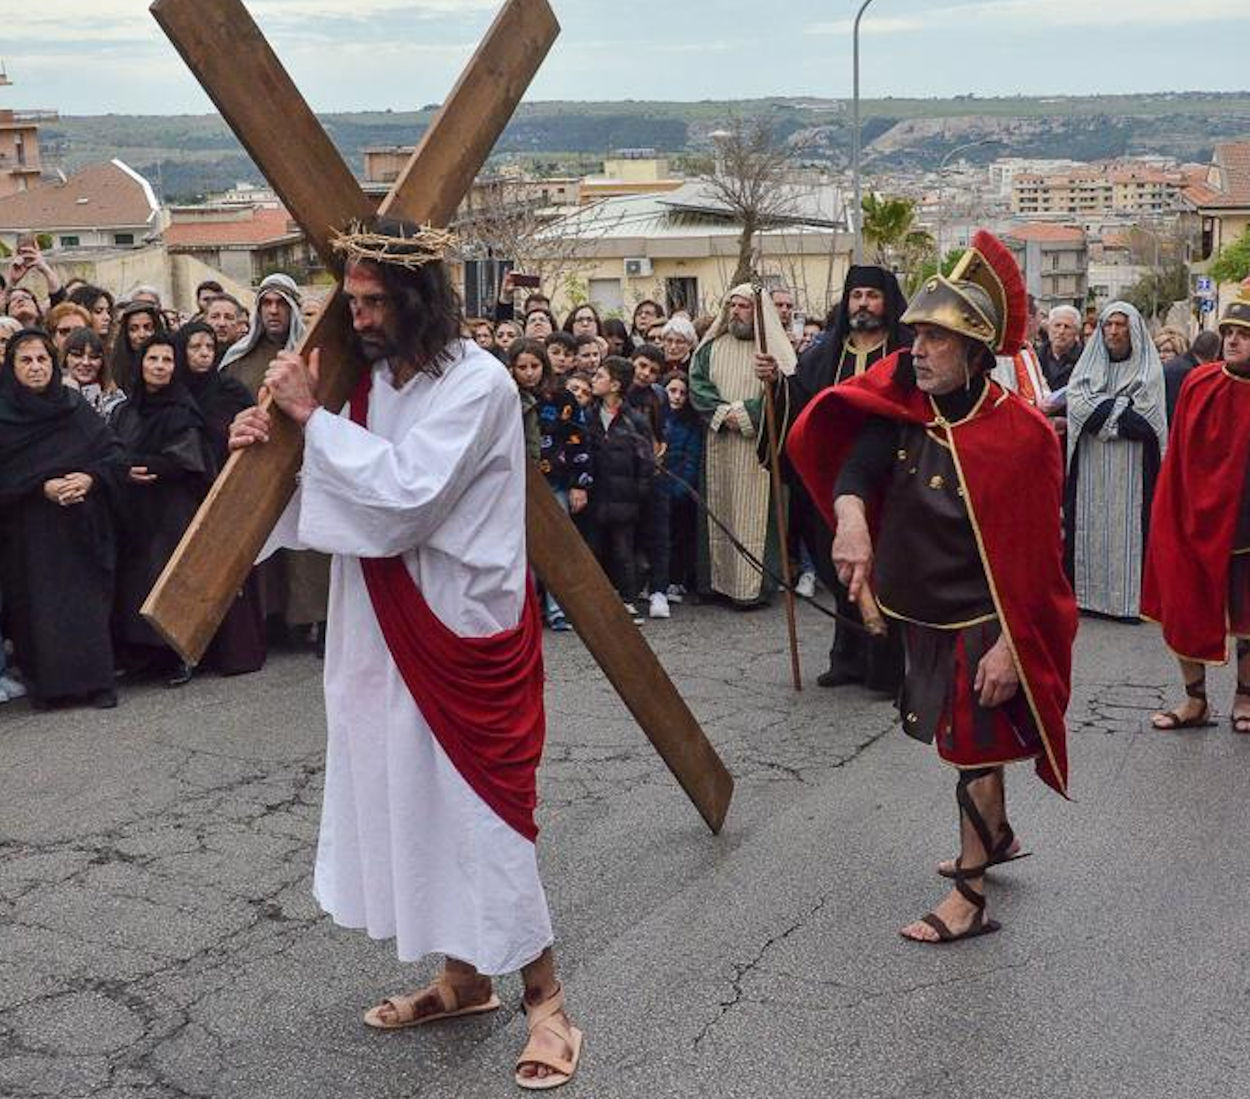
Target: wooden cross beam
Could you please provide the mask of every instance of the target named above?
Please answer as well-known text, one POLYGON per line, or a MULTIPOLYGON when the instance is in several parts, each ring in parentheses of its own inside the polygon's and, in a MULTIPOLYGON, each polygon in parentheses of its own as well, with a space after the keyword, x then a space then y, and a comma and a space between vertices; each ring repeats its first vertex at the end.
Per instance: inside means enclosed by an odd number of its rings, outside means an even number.
MULTIPOLYGON (((329 244, 332 232, 375 211, 240 0, 155 0, 150 10, 327 265, 339 269, 329 244)), ((531 562, 610 681, 713 832, 720 831, 732 797, 733 781, 690 710, 630 618, 602 570, 532 463, 528 469, 527 539, 531 562)), ((233 453, 141 609, 144 616, 187 661, 198 662, 292 494, 302 457, 302 432, 274 406, 269 408, 274 424, 268 444, 233 453)), ((378 212, 425 224, 448 225, 559 32, 547 0, 508 0, 378 212)), ((322 349, 318 399, 331 410, 343 407, 364 364, 357 354, 339 286, 324 305, 300 346, 303 354, 322 349)))

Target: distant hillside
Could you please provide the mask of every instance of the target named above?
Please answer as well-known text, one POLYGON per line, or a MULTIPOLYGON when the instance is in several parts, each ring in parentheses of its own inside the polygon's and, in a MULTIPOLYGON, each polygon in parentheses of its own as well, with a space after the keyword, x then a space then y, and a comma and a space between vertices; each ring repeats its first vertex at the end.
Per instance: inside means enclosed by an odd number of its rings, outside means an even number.
MULTIPOLYGON (((958 144, 988 138, 996 143, 969 151, 970 159, 986 161, 1005 155, 1091 159, 1128 154, 1156 153, 1191 160, 1206 160, 1215 140, 1250 135, 1250 93, 1180 93, 1136 96, 1022 98, 886 99, 861 102, 867 171, 933 167, 958 144)), ((524 160, 552 171, 591 166, 612 149, 649 146, 669 154, 706 152, 708 134, 734 117, 769 119, 779 140, 801 142, 805 156, 844 167, 850 152, 850 110, 848 101, 779 98, 730 102, 552 102, 523 104, 496 147, 495 157, 524 160)), ((49 163, 69 171, 89 162, 119 156, 157 183, 167 198, 184 200, 246 180, 258 181, 260 175, 219 116, 105 116, 66 117, 40 131, 49 163)), ((418 111, 327 114, 321 119, 345 159, 359 172, 365 146, 415 143, 434 115, 433 106, 418 111)))

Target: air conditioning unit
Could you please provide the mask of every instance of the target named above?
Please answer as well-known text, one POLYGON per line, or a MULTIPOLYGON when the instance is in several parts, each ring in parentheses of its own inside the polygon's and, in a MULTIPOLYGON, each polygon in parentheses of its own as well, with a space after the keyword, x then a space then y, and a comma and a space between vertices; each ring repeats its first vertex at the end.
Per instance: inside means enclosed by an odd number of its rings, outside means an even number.
POLYGON ((652 261, 646 257, 624 258, 624 270, 626 278, 636 278, 649 277, 652 273, 652 261))

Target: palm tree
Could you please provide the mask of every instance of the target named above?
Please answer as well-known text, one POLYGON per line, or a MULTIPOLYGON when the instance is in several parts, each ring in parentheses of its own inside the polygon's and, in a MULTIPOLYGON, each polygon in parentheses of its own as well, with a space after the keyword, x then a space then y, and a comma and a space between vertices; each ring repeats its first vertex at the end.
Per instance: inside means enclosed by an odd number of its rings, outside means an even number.
POLYGON ((931 235, 916 227, 915 201, 904 198, 880 197, 872 192, 862 198, 863 223, 862 230, 864 238, 874 249, 876 264, 891 268, 901 263, 909 267, 916 265, 935 249, 931 235))

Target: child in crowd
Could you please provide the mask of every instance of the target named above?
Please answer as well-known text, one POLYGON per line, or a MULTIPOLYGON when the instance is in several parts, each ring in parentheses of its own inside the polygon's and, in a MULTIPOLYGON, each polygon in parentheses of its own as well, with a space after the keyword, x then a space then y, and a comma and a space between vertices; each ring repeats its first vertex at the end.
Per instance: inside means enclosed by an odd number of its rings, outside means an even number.
POLYGON ((591 511, 593 536, 592 546, 637 624, 642 622, 632 602, 638 590, 635 563, 635 546, 640 518, 646 514, 654 471, 654 445, 648 423, 629 408, 625 399, 633 380, 634 366, 628 359, 611 355, 592 374, 592 392, 596 402, 589 416, 588 433, 595 479, 591 511))
POLYGON ((541 433, 539 425, 538 400, 538 391, 550 369, 544 357, 521 353, 527 350, 521 346, 524 341, 514 340, 511 346, 517 349, 517 353, 508 352, 507 365, 519 392, 527 459, 538 463, 541 456, 541 433))
POLYGON ((567 389, 574 399, 578 407, 578 415, 584 427, 588 421, 588 410, 593 406, 593 398, 590 378, 582 372, 576 371, 567 376, 565 383, 567 389))
MULTIPOLYGON (((649 506, 640 523, 640 544, 646 555, 650 618, 665 619, 671 615, 666 592, 670 582, 669 571, 669 497, 664 491, 651 493, 649 506)), ((644 345, 632 353, 634 376, 626 401, 632 409, 647 419, 654 442, 654 456, 658 467, 664 454, 668 411, 668 403, 666 393, 657 383, 664 365, 664 355, 659 349, 649 345, 644 345)))
MULTIPOLYGON (((586 508, 593 479, 588 446, 575 399, 554 375, 542 343, 537 339, 522 338, 513 342, 509 354, 509 366, 522 397, 523 407, 530 402, 537 438, 537 463, 565 512, 577 515, 586 508)), ((560 606, 548 591, 545 596, 545 618, 549 627, 557 631, 568 631, 570 627, 560 606)))
POLYGON ((667 591, 668 602, 681 602, 686 593, 695 588, 698 536, 698 506, 690 489, 697 489, 702 460, 705 427, 688 398, 688 381, 684 373, 674 372, 666 376, 664 383, 669 409, 663 467, 671 476, 662 476, 660 489, 668 497, 670 544, 670 584, 667 591))
POLYGON ((515 340, 521 337, 521 327, 514 321, 506 320, 498 323, 495 329, 495 339, 496 347, 502 358, 507 362, 507 355, 511 345, 515 340))
POLYGON ((554 374, 559 378, 563 378, 576 368, 577 344, 576 338, 562 331, 557 331, 548 336, 545 343, 547 354, 554 374))
POLYGON ((576 337, 576 357, 577 369, 593 374, 603 360, 602 349, 598 337, 592 334, 584 334, 576 337))

